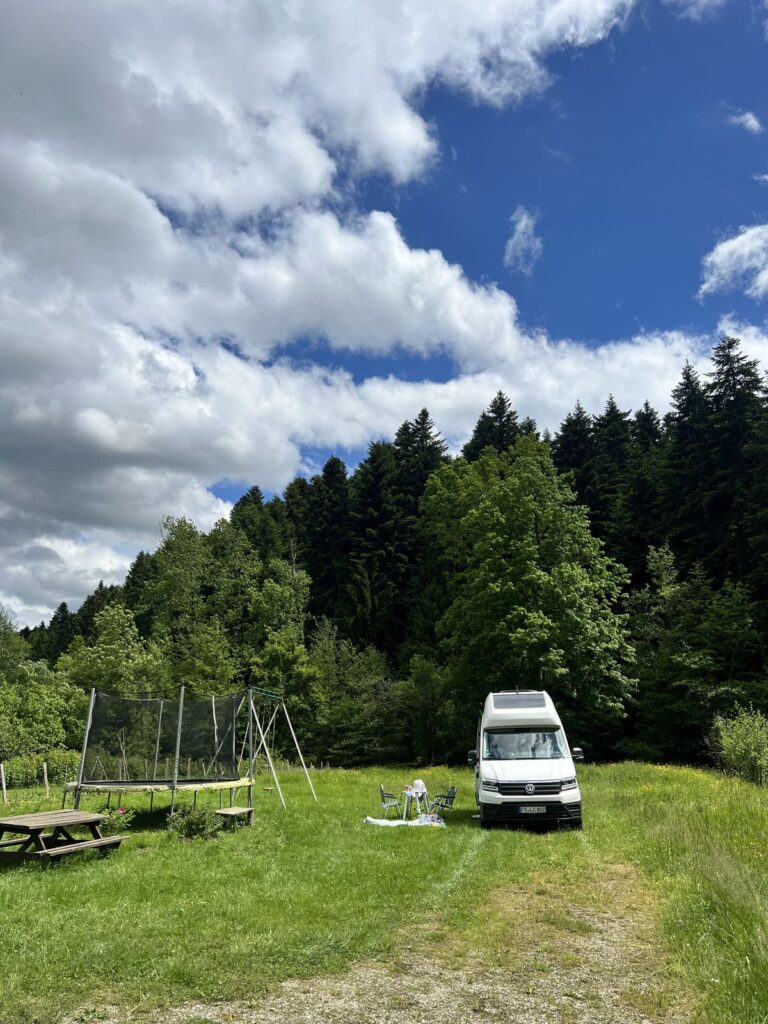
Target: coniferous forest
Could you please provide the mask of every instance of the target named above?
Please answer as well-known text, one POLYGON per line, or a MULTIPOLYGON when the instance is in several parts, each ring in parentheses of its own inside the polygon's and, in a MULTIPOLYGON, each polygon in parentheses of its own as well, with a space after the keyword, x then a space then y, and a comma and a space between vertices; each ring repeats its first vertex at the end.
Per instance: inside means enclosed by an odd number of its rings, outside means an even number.
POLYGON ((712 720, 740 706, 768 710, 768 398, 759 366, 745 355, 737 339, 725 337, 716 347, 707 374, 686 365, 663 418, 648 403, 630 413, 609 396, 601 413, 592 416, 578 403, 551 437, 499 392, 481 414, 460 456, 451 457, 426 408, 399 427, 393 438, 374 441, 353 473, 335 456, 310 480, 298 478, 267 501, 256 484, 237 502, 230 517, 205 534, 185 519, 168 517, 158 551, 138 554, 122 586, 99 586, 75 612, 62 603, 48 624, 17 632, 6 616, 0 622, 0 758, 79 743, 86 692, 92 687, 129 693, 172 693, 182 682, 201 697, 250 683, 286 692, 310 758, 341 765, 394 761, 461 761, 472 744, 478 705, 490 689, 546 688, 560 705, 571 739, 594 758, 632 757, 681 762, 706 762, 712 720))

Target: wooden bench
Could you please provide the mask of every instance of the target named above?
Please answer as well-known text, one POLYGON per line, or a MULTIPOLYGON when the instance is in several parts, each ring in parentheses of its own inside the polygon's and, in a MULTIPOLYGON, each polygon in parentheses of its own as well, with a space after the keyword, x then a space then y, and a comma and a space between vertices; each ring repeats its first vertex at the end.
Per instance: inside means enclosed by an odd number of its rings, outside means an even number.
POLYGON ((230 820, 235 824, 239 817, 247 817, 250 824, 253 813, 253 807, 243 807, 234 806, 230 807, 226 807, 215 810, 216 814, 230 820))
POLYGON ((101 848, 101 853, 107 853, 111 847, 118 847, 123 840, 128 837, 117 835, 115 836, 104 836, 97 838, 52 846, 44 850, 36 851, 36 856, 43 858, 56 857, 91 848, 101 848))

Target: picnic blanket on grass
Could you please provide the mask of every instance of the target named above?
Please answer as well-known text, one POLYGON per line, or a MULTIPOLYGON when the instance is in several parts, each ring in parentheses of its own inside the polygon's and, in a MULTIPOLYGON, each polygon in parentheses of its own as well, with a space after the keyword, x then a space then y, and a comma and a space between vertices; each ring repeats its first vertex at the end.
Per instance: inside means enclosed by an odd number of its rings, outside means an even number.
POLYGON ((378 819, 368 816, 364 820, 364 824, 390 827, 397 827, 401 826, 412 827, 424 826, 441 827, 446 827, 443 819, 436 814, 421 814, 413 820, 393 819, 378 819))

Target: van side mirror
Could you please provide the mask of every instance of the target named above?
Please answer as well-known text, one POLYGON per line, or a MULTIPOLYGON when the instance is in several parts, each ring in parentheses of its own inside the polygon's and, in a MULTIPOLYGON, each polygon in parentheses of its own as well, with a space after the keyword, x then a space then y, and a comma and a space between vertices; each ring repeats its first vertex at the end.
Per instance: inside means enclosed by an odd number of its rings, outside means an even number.
POLYGON ((478 763, 478 757, 477 750, 473 749, 468 752, 467 762, 470 767, 475 767, 478 763))
POLYGON ((573 762, 584 762, 584 754, 582 748, 574 747, 571 751, 573 762))

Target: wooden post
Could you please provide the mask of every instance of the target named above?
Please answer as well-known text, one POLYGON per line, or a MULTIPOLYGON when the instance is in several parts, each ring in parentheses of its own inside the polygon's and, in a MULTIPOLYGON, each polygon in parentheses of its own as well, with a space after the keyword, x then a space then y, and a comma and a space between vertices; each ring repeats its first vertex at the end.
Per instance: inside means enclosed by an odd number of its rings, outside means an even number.
POLYGON ((2 791, 2 799, 4 804, 7 804, 8 802, 6 787, 5 771, 3 763, 0 762, 0 788, 2 791))
POLYGON ((43 775, 43 781, 46 795, 46 799, 50 799, 50 792, 48 776, 47 764, 44 760, 42 767, 43 775))

